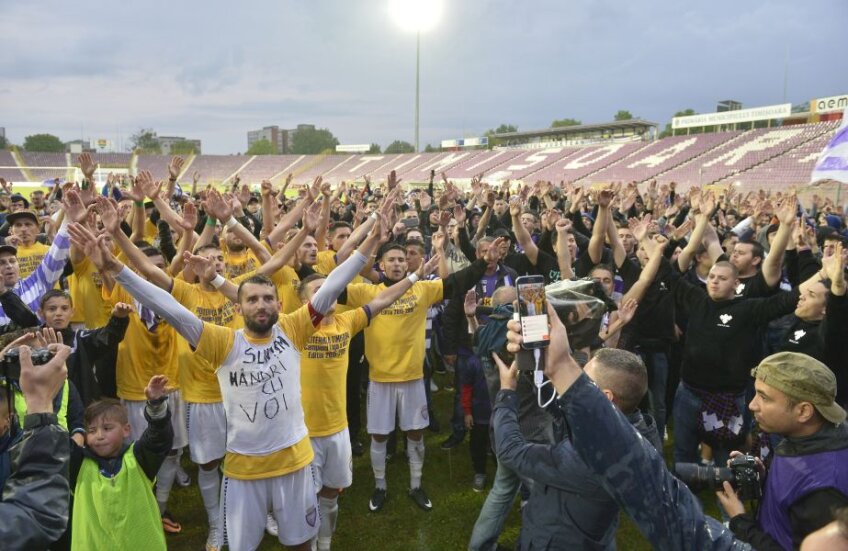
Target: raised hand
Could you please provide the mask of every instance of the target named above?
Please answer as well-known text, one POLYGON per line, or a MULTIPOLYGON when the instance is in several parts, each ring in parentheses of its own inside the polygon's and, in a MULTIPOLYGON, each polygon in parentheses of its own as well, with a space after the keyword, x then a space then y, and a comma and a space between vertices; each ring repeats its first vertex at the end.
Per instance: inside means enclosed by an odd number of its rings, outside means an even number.
POLYGON ((193 201, 189 201, 184 204, 182 215, 178 222, 181 228, 186 232, 193 232, 198 222, 198 211, 193 201))
POLYGON ((694 223, 692 219, 688 219, 678 228, 674 228, 673 226, 667 225, 667 228, 669 228, 669 234, 673 239, 678 240, 682 239, 685 236, 693 229, 694 223))
POLYGON ((700 211, 704 214, 708 216, 712 213, 716 206, 716 201, 714 193, 711 191, 704 191, 700 196, 700 211))
MULTIPOLYGON (((426 210, 430 207, 432 203, 432 199, 428 193, 424 192, 420 194, 419 199, 420 205, 422 210, 426 210)), ((493 202, 492 204, 494 204, 494 200, 493 202)))
POLYGON ((169 381, 165 375, 154 375, 148 383, 145 389, 145 395, 148 401, 154 401, 161 398, 167 394, 167 385, 169 381))
POLYGON ((444 251, 445 241, 446 237, 443 231, 440 230, 431 235, 431 243, 434 251, 442 252, 444 251))
POLYGON ((503 237, 499 237, 493 242, 487 250, 484 259, 487 264, 492 264, 498 262, 500 259, 500 251, 501 247, 505 246, 508 242, 507 238, 503 237))
POLYGON ((599 192, 597 199, 598 206, 602 208, 609 208, 612 202, 615 197, 615 193, 609 189, 604 189, 599 192))
POLYGON ((555 223, 555 227, 556 231, 560 234, 567 233, 571 232, 572 228, 572 223, 570 219, 564 218, 559 218, 555 223))
POLYGON ((313 233, 317 230, 321 220, 321 203, 315 202, 303 211, 302 221, 305 228, 311 233, 313 233))
POLYGON ((111 312, 111 316, 120 319, 124 319, 128 317, 131 313, 135 312, 134 306, 126 303, 120 302, 116 303, 111 312))
POLYGON ((183 254, 183 261, 200 280, 207 283, 213 280, 217 274, 214 263, 209 259, 200 255, 196 255, 186 250, 183 254))
POLYGON ((106 243, 106 233, 95 238, 94 234, 83 225, 74 223, 68 227, 71 243, 85 254, 91 260, 101 273, 103 272, 116 273, 123 268, 123 264, 115 257, 110 248, 106 243))
POLYGON ((180 174, 184 161, 181 157, 177 156, 173 156, 168 166, 169 175, 171 180, 176 180, 180 174))
POLYGON ((439 226, 443 227, 447 226, 450 222, 451 218, 451 212, 448 210, 442 210, 439 214, 439 226))
POLYGON ((469 317, 476 315, 477 301, 476 291, 473 287, 465 294, 463 307, 465 315, 469 317))
POLYGON ((152 175, 149 171, 141 171, 135 181, 145 195, 147 197, 153 200, 157 199, 160 195, 163 184, 160 182, 155 181, 152 175))
POLYGON ((843 253, 844 249, 842 242, 838 242, 835 247, 833 254, 828 257, 822 259, 823 267, 828 278, 833 282, 841 281, 844 286, 844 272, 846 260, 843 253))
POLYGON ((200 175, 199 171, 194 171, 192 175, 192 180, 193 186, 196 186, 200 179, 200 175))
POLYGON ((426 277, 435 272, 438 267, 441 255, 437 253, 432 256, 427 262, 422 264, 416 272, 416 273, 421 280, 426 277))
POLYGON ((80 169, 83 174, 85 179, 93 183, 94 175, 97 167, 97 163, 95 163, 89 153, 83 153, 79 155, 78 160, 80 165, 80 169))
POLYGON ((787 195, 781 202, 777 210, 776 214, 781 224, 789 225, 793 224, 797 215, 797 196, 793 195, 791 196, 787 195))
POLYGON ((237 193, 234 194, 237 199, 241 202, 242 206, 247 205, 251 197, 251 193, 249 187, 246 185, 242 185, 239 189, 237 193))
POLYGON ((61 389, 67 377, 66 359, 71 355, 71 348, 64 345, 55 345, 53 351, 54 357, 44 365, 34 366, 31 357, 31 349, 27 346, 19 347, 21 371, 19 382, 25 399, 28 413, 48 413, 53 411, 53 399, 61 389))
POLYGON ((210 189, 203 204, 204 211, 218 220, 224 222, 228 221, 232 215, 233 211, 232 206, 227 203, 218 191, 214 189, 210 189))
POLYGON ((458 206, 454 207, 453 212, 453 217, 457 222, 461 226, 465 224, 467 217, 467 215, 464 207, 458 205, 458 206))
POLYGON ((263 197, 267 197, 271 196, 272 197, 277 195, 277 193, 274 189, 273 185, 270 180, 263 180, 260 185, 260 192, 263 197))
POLYGON ((96 210, 99 215, 105 230, 111 234, 114 234, 120 231, 120 218, 117 209, 117 205, 114 199, 103 197, 97 197, 96 210))
POLYGON ((66 215, 71 221, 79 223, 83 222, 88 217, 88 210, 84 204, 79 194, 76 190, 69 190, 63 194, 62 203, 66 215))
POLYGON ((631 298, 623 301, 618 310, 618 317, 621 322, 626 325, 632 320, 635 314, 638 305, 635 299, 631 298))
POLYGON ((136 202, 143 202, 146 198, 144 191, 138 182, 138 178, 134 178, 130 177, 130 183, 129 187, 122 189, 121 192, 122 196, 130 199, 136 202))
POLYGON ((63 344, 63 337, 61 331, 58 332, 51 328, 45 326, 45 327, 35 332, 35 343, 40 348, 47 348, 51 345, 57 344, 62 345, 63 344))
POLYGON ((509 212, 512 217, 516 217, 521 215, 522 210, 522 206, 519 197, 514 196, 510 198, 509 205, 509 212))
POLYGON ((636 240, 642 242, 647 236, 651 221, 651 214, 646 214, 635 224, 630 225, 630 228, 633 233, 636 240))
POLYGON ((241 217, 244 216, 243 206, 244 205, 237 195, 232 193, 227 192, 223 196, 225 201, 231 206, 232 210, 232 214, 237 217, 241 217))

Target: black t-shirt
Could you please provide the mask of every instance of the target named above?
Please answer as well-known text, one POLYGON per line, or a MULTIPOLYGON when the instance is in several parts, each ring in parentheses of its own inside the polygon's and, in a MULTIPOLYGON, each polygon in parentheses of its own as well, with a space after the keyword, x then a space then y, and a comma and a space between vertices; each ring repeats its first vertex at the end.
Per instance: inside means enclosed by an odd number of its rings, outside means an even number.
POLYGON ((739 280, 740 282, 736 289, 736 298, 765 298, 776 294, 779 290, 778 285, 773 288, 769 287, 761 271, 758 271, 755 275, 746 278, 740 277, 739 280))
POLYGON ((580 278, 589 276, 594 267, 599 264, 603 264, 612 267, 615 272, 615 267, 612 252, 610 249, 605 247, 602 252, 601 261, 597 263, 593 263, 587 250, 584 250, 579 253, 577 258, 574 262, 573 269, 576 277, 580 278))
MULTIPOLYGON (((669 286, 668 279, 671 275, 672 270, 668 261, 663 258, 657 276, 648 288, 644 296, 639 303, 632 321, 624 328, 623 332, 627 337, 625 341, 630 349, 640 346, 647 348, 652 348, 668 344, 674 341, 675 336, 674 327, 675 314, 674 297, 669 286)), ((625 293, 631 289, 641 275, 642 269, 636 259, 626 258, 619 269, 619 273, 624 283, 625 293)))
POLYGON ((540 275, 544 277, 547 284, 561 280, 560 269, 556 258, 545 252, 540 249, 538 253, 536 265, 533 265, 525 254, 521 253, 512 253, 508 254, 504 261, 504 264, 516 271, 519 276, 528 275, 540 275))

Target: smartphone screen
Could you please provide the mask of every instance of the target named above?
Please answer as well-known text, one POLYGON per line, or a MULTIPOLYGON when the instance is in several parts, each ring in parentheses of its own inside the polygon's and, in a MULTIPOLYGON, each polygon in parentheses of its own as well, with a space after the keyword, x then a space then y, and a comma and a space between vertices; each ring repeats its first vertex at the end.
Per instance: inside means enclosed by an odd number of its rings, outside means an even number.
POLYGON ((543 276, 521 276, 516 281, 519 303, 519 312, 524 348, 540 348, 548 346, 550 339, 545 292, 545 284, 543 276))

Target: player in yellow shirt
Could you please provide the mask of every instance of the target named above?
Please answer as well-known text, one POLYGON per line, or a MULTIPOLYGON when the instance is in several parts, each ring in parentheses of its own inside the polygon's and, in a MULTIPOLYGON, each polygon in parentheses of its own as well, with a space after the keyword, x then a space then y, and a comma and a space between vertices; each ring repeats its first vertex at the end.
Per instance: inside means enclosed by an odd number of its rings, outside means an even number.
POLYGON ((39 221, 35 213, 30 210, 20 210, 7 215, 6 220, 10 227, 10 234, 13 238, 11 244, 17 248, 17 258, 22 279, 30 275, 41 263, 50 247, 36 241, 39 231, 39 221))
MULTIPOLYGON (((220 476, 217 469, 226 452, 226 421, 220 389, 214 371, 217 366, 213 366, 192 351, 184 339, 178 339, 178 360, 181 395, 185 403, 189 446, 192 461, 198 465, 198 483, 207 513, 209 528, 206 546, 208 550, 220 548, 219 505, 220 476)), ((98 199, 99 209, 104 226, 129 261, 147 280, 172 294, 178 302, 188 309, 203 322, 235 329, 242 327, 242 321, 231 301, 219 293, 208 282, 190 283, 170 276, 151 261, 121 230, 118 213, 112 200, 98 199)), ((224 272, 223 253, 211 243, 200 248, 195 252, 209 261, 218 275, 224 272)), ((183 239, 191 239, 191 230, 185 229, 183 239)))
MULTIPOLYGON (((380 231, 372 232, 361 248, 331 274, 309 303, 290 314, 279 317, 280 303, 274 284, 262 275, 240 283, 236 310, 244 316, 245 328, 238 330, 204 323, 182 306, 167 292, 144 280, 120 263, 103 243, 84 227, 73 224, 70 231, 74 242, 81 246, 100 270, 111 275, 143 304, 168 320, 211 366, 216 366, 226 413, 227 431, 227 451, 223 465, 224 475, 222 501, 226 542, 231 550, 256 549, 263 536, 267 510, 272 509, 279 525, 285 528, 279 534, 280 542, 296 549, 310 549, 310 540, 317 536, 319 516, 314 485, 309 465, 314 457, 303 415, 300 378, 300 354, 323 317, 333 306, 340 292, 363 267, 380 240, 380 231)), ((217 287, 226 280, 218 274, 211 283, 217 287)))
MULTIPOLYGON (((498 254, 497 248, 492 248, 491 253, 443 280, 418 281, 399 299, 365 329, 365 354, 370 366, 370 380, 367 404, 367 420, 368 432, 371 436, 371 458, 376 487, 369 504, 370 511, 380 511, 387 498, 385 471, 387 438, 395 429, 395 418, 399 416, 401 430, 407 432, 407 438, 410 472, 410 497, 421 508, 428 511, 432 509, 432 504, 421 486, 424 457, 423 429, 430 425, 423 378, 427 308, 445 298, 462 297, 483 275, 490 257, 498 254)), ((391 244, 383 248, 380 267, 385 279, 382 284, 351 284, 338 302, 354 307, 365 305, 384 289, 399 282, 406 277, 408 267, 405 248, 398 244, 391 244)))
MULTIPOLYGON (((349 347, 353 337, 384 309, 404 294, 414 283, 413 278, 407 278, 385 289, 365 306, 336 314, 333 308, 328 312, 315 332, 309 339, 301 359, 301 380, 305 419, 315 456, 312 465, 321 516, 317 545, 318 551, 329 550, 338 515, 338 497, 341 490, 352 483, 352 455, 346 410, 346 377, 349 347)), ((308 303, 326 280, 325 276, 313 273, 301 282, 299 293, 304 304, 308 303)), ((416 277, 424 278, 436 269, 439 257, 435 257, 420 267, 416 277)))

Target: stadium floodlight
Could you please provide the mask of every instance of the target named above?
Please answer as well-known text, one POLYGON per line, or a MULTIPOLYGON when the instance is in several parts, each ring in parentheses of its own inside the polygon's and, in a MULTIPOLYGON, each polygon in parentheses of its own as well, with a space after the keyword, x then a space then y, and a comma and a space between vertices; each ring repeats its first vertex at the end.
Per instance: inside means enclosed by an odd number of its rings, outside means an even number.
POLYGON ((440 17, 442 12, 443 4, 442 0, 391 0, 389 8, 392 16, 400 28, 406 31, 419 33, 428 31, 434 28, 440 17))
POLYGON ((419 120, 420 86, 420 36, 422 32, 426 32, 434 28, 442 12, 442 0, 390 0, 389 9, 393 18, 402 30, 416 32, 416 81, 414 127, 414 144, 415 152, 419 152, 419 120))

